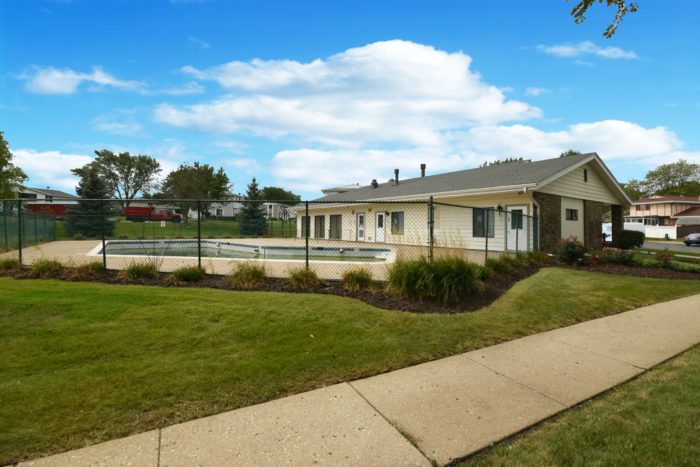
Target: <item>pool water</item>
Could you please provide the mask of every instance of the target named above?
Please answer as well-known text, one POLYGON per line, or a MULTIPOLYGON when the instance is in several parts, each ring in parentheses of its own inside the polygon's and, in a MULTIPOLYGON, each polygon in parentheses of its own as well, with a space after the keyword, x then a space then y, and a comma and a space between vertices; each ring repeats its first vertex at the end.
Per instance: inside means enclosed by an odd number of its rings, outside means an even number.
MULTIPOLYGON (((245 244, 225 241, 201 240, 201 251, 202 257, 222 258, 235 258, 285 260, 304 260, 306 256, 305 246, 278 246, 245 244)), ((143 256, 165 256, 198 257, 198 245, 196 240, 111 240, 106 243, 106 255, 143 256)), ((316 261, 340 261, 385 262, 393 252, 389 249, 376 248, 309 246, 309 259, 316 261)))

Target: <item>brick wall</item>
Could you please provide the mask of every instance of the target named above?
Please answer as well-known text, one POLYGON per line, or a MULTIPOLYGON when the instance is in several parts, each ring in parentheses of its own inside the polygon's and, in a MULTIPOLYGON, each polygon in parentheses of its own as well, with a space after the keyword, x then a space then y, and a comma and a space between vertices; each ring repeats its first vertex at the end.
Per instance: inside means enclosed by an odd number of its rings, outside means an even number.
POLYGON ((540 218, 540 249, 544 251, 553 251, 561 238, 561 198, 555 195, 538 192, 532 193, 540 208, 539 216, 540 218))
POLYGON ((621 233, 623 229, 623 211, 622 206, 618 205, 611 205, 611 212, 612 232, 613 240, 620 237, 621 233))
POLYGON ((681 239, 686 236, 692 233, 700 233, 700 225, 683 225, 677 227, 677 231, 676 232, 677 238, 681 239))
POLYGON ((584 200, 584 244, 591 248, 602 248, 602 203, 588 200, 584 200))

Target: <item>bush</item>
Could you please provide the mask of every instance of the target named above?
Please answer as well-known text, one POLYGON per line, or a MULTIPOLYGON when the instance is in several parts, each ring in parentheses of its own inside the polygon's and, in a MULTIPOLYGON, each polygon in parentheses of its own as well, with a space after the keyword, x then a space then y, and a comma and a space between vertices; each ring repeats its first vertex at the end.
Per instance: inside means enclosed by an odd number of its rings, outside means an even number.
POLYGON ((227 286, 247 290, 260 288, 264 284, 265 276, 265 270, 264 266, 251 263, 239 263, 234 270, 225 280, 227 286))
POLYGON ((100 261, 94 261, 89 263, 81 265, 75 268, 71 271, 71 275, 75 278, 80 279, 84 279, 93 278, 97 276, 104 271, 103 263, 100 261))
POLYGON ((360 267, 354 268, 344 272, 342 276, 342 282, 343 286, 346 290, 355 292, 366 289, 371 285, 372 279, 372 275, 370 271, 365 268, 360 267))
POLYGON ((557 249, 557 256, 560 261, 566 264, 583 264, 588 253, 588 249, 573 236, 559 242, 557 249))
POLYGON ((674 255, 667 250, 667 249, 662 252, 656 252, 654 255, 655 259, 663 266, 668 266, 674 258, 674 255))
POLYGON ((409 261, 398 261, 392 265, 389 271, 388 289, 405 297, 421 299, 426 298, 434 299, 445 304, 455 304, 459 303, 472 294, 478 292, 480 283, 479 277, 488 274, 484 271, 489 267, 482 268, 461 258, 439 258, 430 263, 425 259, 409 261))
POLYGON ((595 255, 595 257, 598 262, 610 264, 616 264, 632 266, 636 264, 633 253, 629 251, 616 248, 605 248, 595 255))
POLYGON ((137 280, 157 277, 159 271, 156 265, 151 262, 144 261, 140 262, 134 262, 130 264, 126 269, 121 272, 122 276, 130 280, 137 280))
POLYGON ((286 280, 288 285, 293 288, 307 290, 318 288, 321 286, 321 281, 316 273, 312 269, 300 268, 298 269, 290 270, 289 275, 286 280))
POLYGON ((33 263, 31 271, 29 275, 32 277, 36 277, 45 278, 54 277, 58 276, 64 272, 65 267, 60 261, 54 260, 44 259, 40 259, 33 263))
POLYGON ((488 268, 495 272, 503 274, 509 273, 512 269, 512 263, 507 259, 507 255, 502 255, 497 258, 487 258, 484 264, 488 268))
POLYGON ((549 262, 549 256, 543 251, 532 251, 527 253, 526 258, 530 265, 536 266, 540 266, 545 264, 549 262))
POLYGON ((0 271, 9 271, 16 270, 20 269, 21 265, 19 261, 16 259, 10 258, 6 258, 4 259, 0 259, 0 271))
POLYGON ((83 234, 79 233, 75 233, 72 238, 74 239, 72 240, 84 240, 85 238, 85 236, 83 234))
POLYGON ((183 267, 176 269, 172 272, 172 276, 178 281, 185 282, 195 282, 199 281, 205 277, 206 273, 205 269, 198 266, 189 266, 187 267, 183 267))
POLYGON ((630 230, 622 230, 613 241, 614 246, 621 249, 627 250, 631 249, 635 247, 639 247, 643 246, 645 236, 643 232, 634 231, 630 230))

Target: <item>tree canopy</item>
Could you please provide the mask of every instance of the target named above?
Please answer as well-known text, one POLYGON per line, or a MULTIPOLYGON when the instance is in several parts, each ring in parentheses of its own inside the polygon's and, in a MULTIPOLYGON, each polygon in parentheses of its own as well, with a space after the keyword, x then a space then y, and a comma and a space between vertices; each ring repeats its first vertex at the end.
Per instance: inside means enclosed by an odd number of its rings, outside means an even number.
POLYGON ((76 188, 76 192, 80 198, 76 206, 72 206, 68 209, 64 227, 69 235, 81 235, 87 237, 99 237, 103 234, 108 237, 113 234, 115 227, 115 222, 111 217, 115 214, 111 208, 111 203, 100 200, 110 197, 110 189, 104 178, 100 173, 96 165, 82 171, 81 180, 76 188))
POLYGON ((88 172, 94 168, 104 180, 108 191, 107 197, 113 197, 121 201, 122 208, 126 208, 139 192, 148 191, 153 185, 157 174, 161 172, 160 163, 155 159, 146 155, 137 155, 133 156, 128 152, 114 154, 111 150, 95 150, 96 157, 91 163, 71 171, 82 178, 86 176, 88 172))
POLYGON ((526 159, 522 157, 510 157, 501 160, 487 161, 481 164, 480 167, 486 167, 490 166, 506 164, 516 162, 520 162, 529 161, 529 159, 526 159))
POLYGON ((572 15, 576 24, 580 24, 584 22, 586 18, 586 14, 589 9, 596 1, 599 3, 605 3, 609 6, 613 6, 617 9, 612 22, 606 29, 603 34, 607 38, 613 37, 623 19, 627 13, 635 13, 638 9, 638 2, 628 2, 625 0, 579 0, 571 11, 571 16, 572 15))
POLYGON ((673 195, 700 196, 700 164, 689 162, 682 159, 676 162, 662 165, 648 172, 643 180, 631 179, 624 186, 625 191, 633 199, 637 199, 643 196, 658 195, 673 195))
POLYGON ((0 199, 16 198, 17 194, 17 190, 27 178, 26 174, 18 167, 12 163, 13 155, 10 150, 8 142, 4 138, 4 133, 0 130, 0 199))
MULTIPOLYGON (((169 173, 161 185, 161 193, 155 197, 159 198, 168 198, 184 200, 219 200, 224 199, 230 194, 231 182, 222 167, 217 170, 212 166, 196 162, 192 165, 186 164, 180 165, 177 169, 169 173)), ((177 202, 184 210, 194 208, 196 203, 189 201, 177 202)), ((202 214, 206 215, 210 202, 200 203, 202 214)))
POLYGON ((247 187, 246 196, 247 200, 238 216, 241 234, 252 236, 260 236, 265 234, 267 223, 265 213, 262 207, 262 192, 259 188, 256 179, 254 177, 247 187))
POLYGON ((261 199, 265 201, 271 202, 273 201, 291 205, 299 203, 301 201, 301 197, 297 195, 290 191, 284 189, 280 187, 264 187, 261 192, 261 199))
POLYGON ((568 149, 570 150, 565 151, 560 154, 560 157, 567 157, 572 156, 579 155, 583 154, 580 151, 572 149, 568 149))

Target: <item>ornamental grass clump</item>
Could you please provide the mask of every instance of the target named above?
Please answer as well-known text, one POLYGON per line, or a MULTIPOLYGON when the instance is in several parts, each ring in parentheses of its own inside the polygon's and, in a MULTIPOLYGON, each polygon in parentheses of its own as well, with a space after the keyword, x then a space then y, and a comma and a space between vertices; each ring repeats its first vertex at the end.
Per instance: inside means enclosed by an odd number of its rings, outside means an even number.
POLYGON ((72 277, 76 279, 91 279, 99 276, 105 270, 102 261, 94 261, 89 263, 81 265, 75 268, 70 271, 72 277))
POLYGON ((18 270, 21 268, 20 262, 16 259, 10 258, 0 259, 0 272, 8 272, 18 270))
POLYGON ((121 272, 121 276, 125 278, 133 281, 145 279, 152 279, 157 277, 159 272, 157 266, 152 262, 144 261, 130 263, 127 268, 121 272))
POLYGON ((172 277, 176 280, 182 282, 197 282, 203 279, 206 274, 206 272, 204 268, 197 266, 188 266, 175 269, 172 273, 172 277))
POLYGON ((389 270, 388 290, 405 297, 416 299, 432 299, 447 305, 458 304, 479 291, 481 283, 479 277, 484 275, 484 269, 461 258, 439 258, 430 262, 425 259, 406 261, 397 261, 389 270))
POLYGON ((29 275, 30 277, 43 278, 59 277, 65 270, 64 264, 57 260, 45 259, 40 259, 33 263, 29 275))
POLYGON ((249 290, 261 288, 264 285, 266 272, 264 266, 251 263, 239 263, 230 275, 226 277, 225 282, 227 286, 233 288, 249 290))
POLYGON ((309 290, 318 288, 323 284, 314 270, 303 268, 298 269, 290 270, 286 281, 289 286, 295 289, 309 290))
POLYGON ((373 280, 371 272, 367 268, 357 267, 344 272, 342 276, 342 284, 345 289, 352 292, 357 292, 369 288, 373 280))

